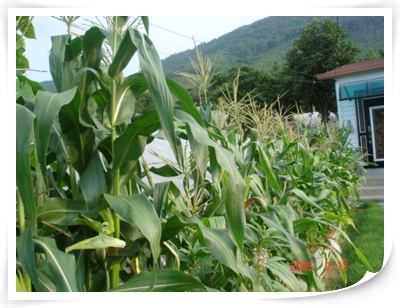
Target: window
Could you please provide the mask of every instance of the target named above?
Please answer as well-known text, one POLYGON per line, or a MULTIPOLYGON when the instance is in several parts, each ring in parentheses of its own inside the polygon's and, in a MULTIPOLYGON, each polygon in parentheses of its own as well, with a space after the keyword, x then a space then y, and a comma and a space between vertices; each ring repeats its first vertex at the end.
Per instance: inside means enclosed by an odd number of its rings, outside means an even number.
POLYGON ((349 83, 340 85, 339 92, 339 100, 346 100, 363 97, 369 97, 383 95, 384 93, 384 78, 376 79, 365 81, 349 83))

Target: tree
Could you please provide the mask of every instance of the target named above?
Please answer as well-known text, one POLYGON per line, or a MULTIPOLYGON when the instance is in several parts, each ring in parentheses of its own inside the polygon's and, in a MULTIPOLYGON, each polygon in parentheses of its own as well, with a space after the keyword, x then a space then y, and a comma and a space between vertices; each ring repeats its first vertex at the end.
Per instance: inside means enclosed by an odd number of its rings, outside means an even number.
POLYGON ((371 49, 370 48, 365 56, 366 57, 359 59, 362 61, 374 60, 375 59, 384 58, 384 50, 382 49, 377 50, 371 49))
POLYGON ((25 39, 35 39, 36 37, 35 31, 34 27, 32 23, 33 17, 31 16, 17 16, 16 19, 16 94, 17 98, 23 96, 27 99, 32 99, 35 97, 37 90, 43 90, 43 88, 38 82, 31 80, 25 76, 26 71, 30 70, 33 71, 39 71, 30 68, 29 60, 25 57, 25 39))
POLYGON ((336 111, 334 84, 334 79, 323 81, 317 80, 316 75, 353 62, 359 52, 359 48, 353 43, 347 40, 349 33, 339 24, 338 20, 332 21, 329 17, 322 20, 315 19, 310 23, 303 27, 298 38, 293 43, 292 48, 286 53, 286 67, 287 73, 291 80, 290 85, 291 95, 301 107, 307 110, 311 110, 314 106, 317 111, 321 113, 323 122, 327 122, 329 111, 336 111))
POLYGON ((278 95, 281 95, 284 91, 281 86, 281 78, 279 78, 279 66, 275 65, 271 71, 269 72, 262 71, 246 65, 238 67, 234 66, 227 71, 221 71, 213 75, 212 78, 213 85, 210 89, 210 93, 209 97, 212 102, 216 103, 219 97, 223 96, 222 92, 227 90, 231 92, 233 87, 233 83, 239 72, 239 80, 237 96, 239 100, 251 93, 254 97, 261 105, 265 103, 272 103, 276 100, 278 95))

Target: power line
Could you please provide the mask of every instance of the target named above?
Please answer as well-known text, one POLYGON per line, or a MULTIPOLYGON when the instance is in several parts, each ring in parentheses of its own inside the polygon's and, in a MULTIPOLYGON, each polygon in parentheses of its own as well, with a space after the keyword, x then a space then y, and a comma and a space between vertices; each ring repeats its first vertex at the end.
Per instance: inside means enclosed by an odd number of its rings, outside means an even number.
POLYGON ((161 29, 165 31, 170 32, 176 35, 181 36, 188 39, 193 40, 199 43, 203 43, 205 42, 192 38, 194 37, 190 37, 186 35, 173 31, 160 26, 156 25, 152 23, 150 23, 151 25, 161 29))

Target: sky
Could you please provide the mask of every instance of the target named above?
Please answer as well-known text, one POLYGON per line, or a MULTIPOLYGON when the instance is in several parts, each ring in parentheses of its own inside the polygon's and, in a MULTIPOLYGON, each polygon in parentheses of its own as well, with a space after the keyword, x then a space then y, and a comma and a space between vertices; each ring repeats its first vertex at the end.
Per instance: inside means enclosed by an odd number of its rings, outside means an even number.
MULTIPOLYGON (((153 16, 149 16, 150 24, 149 36, 155 45, 162 60, 170 55, 184 51, 195 47, 193 39, 199 44, 202 42, 208 42, 234 30, 242 26, 250 24, 265 17, 266 16, 153 16)), ((25 75, 35 81, 43 81, 52 79, 50 74, 48 62, 48 57, 51 46, 51 36, 66 34, 66 26, 62 21, 50 16, 34 16, 33 23, 36 33, 36 39, 26 39, 26 56, 30 62, 30 68, 36 70, 45 70, 46 72, 29 72, 25 75)), ((134 56, 130 64, 123 72, 127 76, 138 71, 139 67, 137 56, 134 56)), ((81 16, 76 22, 77 26, 88 28, 91 24, 89 20, 97 20, 92 16, 81 16)), ((77 27, 73 27, 72 31, 82 35, 85 32, 77 27)))

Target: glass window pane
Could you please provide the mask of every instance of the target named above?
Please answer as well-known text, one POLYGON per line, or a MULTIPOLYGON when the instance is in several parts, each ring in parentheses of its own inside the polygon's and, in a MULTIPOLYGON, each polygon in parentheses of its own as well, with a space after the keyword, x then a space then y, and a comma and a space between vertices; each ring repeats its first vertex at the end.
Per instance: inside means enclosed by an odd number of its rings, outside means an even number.
POLYGON ((375 80, 370 80, 369 83, 369 87, 368 91, 370 96, 383 94, 384 92, 384 80, 382 79, 379 79, 375 80))
POLYGON ((367 84, 364 80, 364 82, 350 83, 341 85, 340 88, 340 100, 350 99, 352 98, 361 97, 365 97, 367 93, 367 84))
POLYGON ((376 96, 384 94, 384 81, 383 77, 378 79, 344 84, 342 84, 339 89, 339 100, 347 100, 355 98, 366 97, 376 96))

